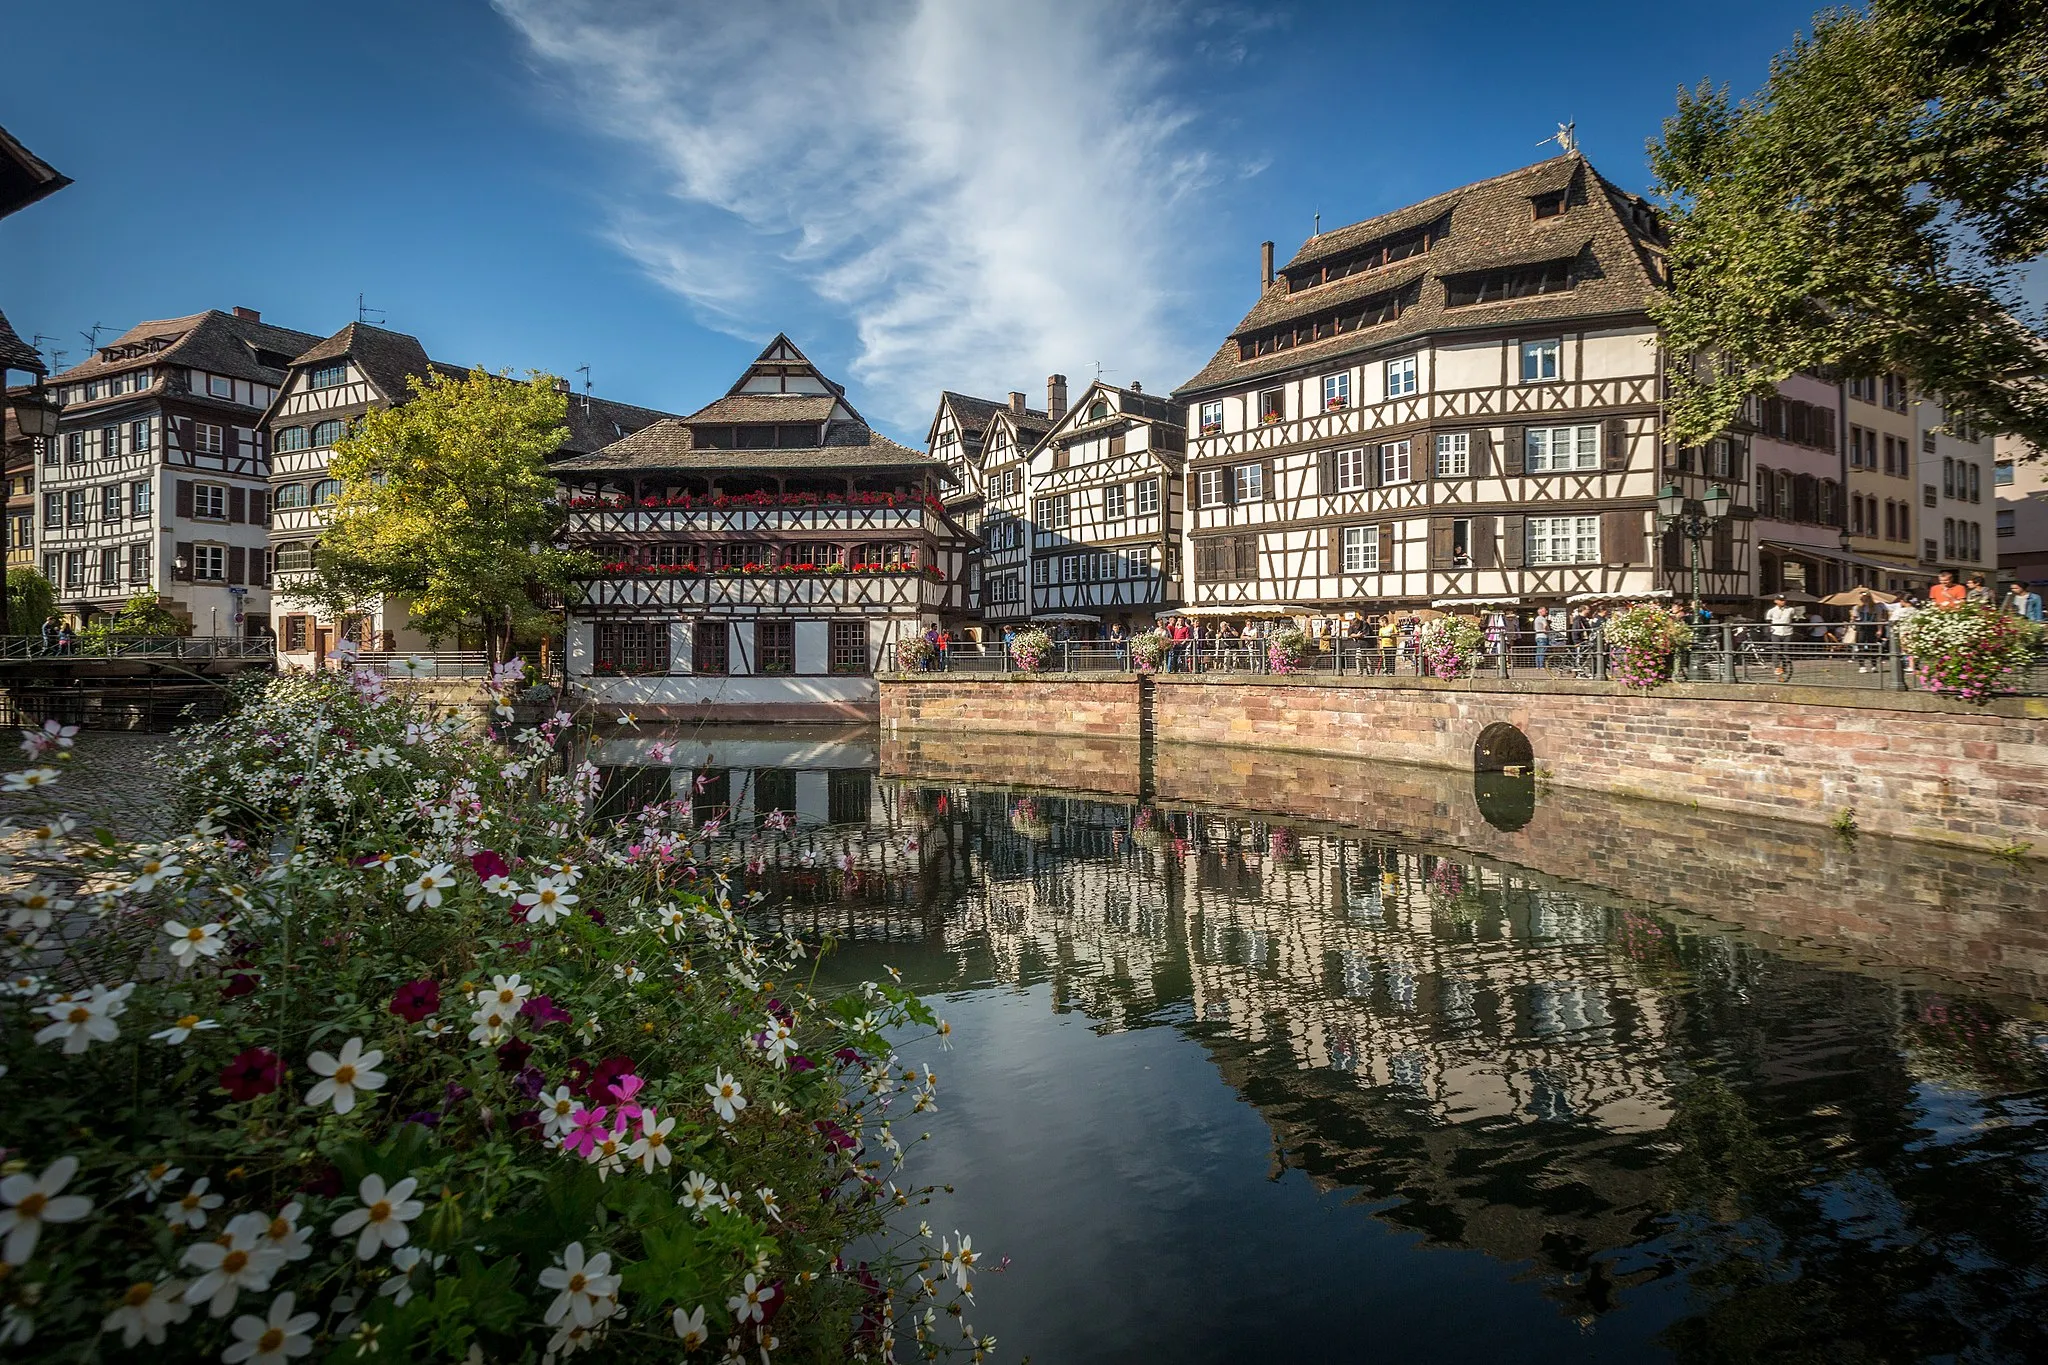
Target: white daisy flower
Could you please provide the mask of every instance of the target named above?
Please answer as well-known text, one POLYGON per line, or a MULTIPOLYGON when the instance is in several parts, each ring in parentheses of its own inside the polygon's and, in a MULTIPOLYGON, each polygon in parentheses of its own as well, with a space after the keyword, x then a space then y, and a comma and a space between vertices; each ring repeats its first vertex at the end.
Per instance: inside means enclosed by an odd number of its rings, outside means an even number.
POLYGON ((151 1040, 164 1042, 172 1046, 181 1045, 196 1031, 212 1030, 220 1027, 216 1021, 189 1013, 178 1018, 170 1027, 149 1035, 151 1040))
POLYGON ((384 1084, 386 1077, 374 1069, 384 1056, 381 1050, 363 1051, 360 1037, 352 1037, 344 1045, 338 1058, 320 1050, 311 1054, 307 1062, 308 1068, 324 1078, 306 1093, 306 1104, 316 1107, 331 1100, 336 1114, 347 1114, 355 1107, 357 1091, 374 1091, 384 1084))
POLYGON ((272 1301, 265 1319, 247 1315, 236 1318, 229 1329, 235 1340, 222 1351, 221 1358, 225 1365, 281 1365, 289 1359, 309 1354, 312 1349, 311 1333, 318 1323, 319 1315, 313 1312, 294 1315, 295 1294, 287 1290, 272 1301))
POLYGON ((123 1197, 130 1198, 141 1196, 152 1204, 158 1199, 164 1186, 182 1176, 182 1168, 174 1166, 167 1162, 159 1162, 135 1175, 129 1188, 123 1197))
POLYGON ((282 1253, 261 1241, 268 1222, 261 1214, 248 1213, 232 1218, 220 1240, 197 1242, 186 1248, 179 1264, 202 1272, 185 1292, 185 1301, 192 1304, 208 1303, 210 1316, 219 1318, 231 1311, 241 1291, 267 1291, 274 1273, 286 1262, 282 1253))
POLYGON ((0 1262, 17 1267, 25 1264, 33 1253, 46 1224, 76 1222, 92 1211, 92 1200, 86 1196, 61 1194, 79 1166, 77 1158, 67 1155, 54 1160, 38 1177, 22 1172, 0 1179, 0 1232, 0 1262))
POLYGON ((742 1085, 730 1075, 720 1070, 716 1072, 715 1082, 706 1084, 703 1089, 711 1097, 714 1109, 722 1120, 729 1123, 735 1121, 738 1112, 747 1107, 742 1085))
POLYGON ((0 780, 0 791, 11 793, 29 791, 55 783, 59 776, 58 770, 50 767, 39 767, 5 774, 0 780))
POLYGON ((409 1240, 408 1223, 424 1210, 424 1204, 411 1198, 417 1186, 416 1178, 408 1177, 387 1188, 381 1175, 371 1174, 363 1177, 357 1195, 363 1207, 344 1213, 332 1226, 332 1233, 339 1238, 360 1233, 355 1251, 359 1260, 370 1261, 382 1247, 398 1248, 409 1240))
POLYGON ((191 967, 202 957, 210 958, 218 955, 226 944, 220 935, 224 925, 218 922, 188 925, 176 920, 167 920, 161 928, 170 939, 170 953, 180 967, 191 967))
POLYGON ((543 877, 536 881, 532 890, 518 896, 518 904, 528 907, 526 919, 530 923, 542 923, 551 927, 560 919, 572 913, 570 909, 580 898, 566 890, 567 883, 552 877, 543 877))
POLYGON ((102 1333, 122 1332, 122 1346, 132 1348, 145 1339, 154 1346, 166 1343, 166 1326, 185 1322, 190 1316, 192 1308, 181 1300, 186 1287, 185 1281, 173 1278, 157 1282, 139 1281, 129 1286, 117 1307, 107 1314, 102 1323, 102 1333))
POLYGON ((424 908, 438 908, 442 903, 441 889, 454 885, 451 865, 446 863, 435 863, 406 884, 406 909, 417 910, 424 908))
POLYGON ((609 1273, 609 1254, 601 1252, 586 1261, 581 1242, 572 1242, 563 1251, 563 1265, 544 1268, 539 1275, 540 1286, 560 1291, 544 1315, 544 1322, 551 1326, 568 1317, 579 1325, 590 1326, 610 1310, 600 1311, 599 1304, 609 1299, 617 1290, 620 1277, 609 1273))
POLYGON ((201 1177, 192 1183, 184 1195, 165 1209, 166 1221, 175 1228, 203 1229, 208 1221, 208 1213, 222 1204, 223 1196, 209 1193, 210 1177, 201 1177))

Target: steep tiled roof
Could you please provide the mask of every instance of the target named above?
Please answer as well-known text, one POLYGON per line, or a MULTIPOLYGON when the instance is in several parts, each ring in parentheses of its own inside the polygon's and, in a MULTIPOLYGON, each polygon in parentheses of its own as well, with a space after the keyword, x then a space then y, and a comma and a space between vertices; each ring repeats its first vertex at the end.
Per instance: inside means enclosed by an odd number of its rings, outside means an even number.
POLYGON ((9 323, 4 314, 0 312, 0 368, 29 372, 40 376, 46 373, 47 368, 40 355, 35 349, 22 340, 9 323))
POLYGON ((1177 397, 1389 347, 1439 330, 1641 312, 1661 287, 1654 258, 1662 251, 1663 231, 1644 200, 1607 182, 1581 155, 1569 154, 1436 196, 1415 205, 1309 239, 1202 369, 1176 390, 1177 397), (1395 319, 1242 360, 1237 337, 1318 316, 1344 305, 1407 286, 1419 286, 1419 297, 1395 319), (1448 307, 1443 280, 1471 273, 1575 257, 1573 289, 1456 307, 1448 307), (1449 212, 1449 232, 1425 254, 1290 293, 1287 277, 1384 236, 1423 226, 1449 212), (1568 190, 1568 211, 1543 220, 1534 217, 1534 198, 1568 190))
POLYGON ((558 460, 593 453, 625 437, 664 420, 672 420, 676 415, 605 399, 571 394, 569 398, 566 421, 570 434, 553 459, 558 460))
POLYGON ((943 464, 876 434, 861 424, 835 423, 828 433, 826 446, 787 449, 747 450, 699 448, 685 419, 664 419, 590 454, 558 462, 553 469, 562 474, 590 473, 597 474, 631 470, 712 473, 727 471, 813 470, 839 467, 923 469, 944 473, 943 464))
POLYGON ((210 309, 197 315, 139 323, 100 349, 91 358, 55 377, 60 382, 90 378, 140 367, 172 364, 269 385, 280 383, 288 359, 299 356, 321 339, 313 335, 210 309), (123 356, 122 351, 154 341, 166 343, 158 350, 123 356), (279 364, 265 364, 266 359, 277 359, 279 364))
POLYGON ((762 423, 785 422, 793 423, 822 422, 830 417, 839 400, 830 395, 778 394, 741 394, 725 396, 690 414, 687 420, 694 423, 762 423))
POLYGON ((404 401, 410 394, 408 377, 429 375, 434 367, 419 341, 412 336, 355 321, 295 358, 294 366, 306 366, 347 357, 389 401, 404 401))
POLYGON ((74 182, 68 177, 64 176, 31 152, 4 128, 0 128, 0 217, 5 217, 74 182))

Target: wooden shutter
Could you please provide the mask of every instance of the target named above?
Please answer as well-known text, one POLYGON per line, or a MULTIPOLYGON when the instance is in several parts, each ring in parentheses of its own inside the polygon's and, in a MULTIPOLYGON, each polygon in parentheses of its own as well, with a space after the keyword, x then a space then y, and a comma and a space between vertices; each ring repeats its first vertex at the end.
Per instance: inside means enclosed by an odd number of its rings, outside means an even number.
POLYGON ((1430 518, 1429 525, 1429 568, 1435 571, 1449 571, 1453 566, 1453 530, 1450 518, 1430 518))
POLYGON ((1343 552, 1344 528, 1333 526, 1327 529, 1327 561, 1326 574, 1336 576, 1343 574, 1343 552))
POLYGON ((1274 462, 1269 458, 1261 462, 1262 471, 1261 486, 1261 501, 1272 501, 1277 497, 1274 481, 1274 462))
POLYGON ((1415 482, 1429 482, 1435 478, 1436 457, 1433 431, 1424 430, 1411 437, 1411 476, 1415 482))
POLYGON ((1732 489, 1740 487, 1747 480, 1746 463, 1746 445, 1742 440, 1731 437, 1729 441, 1729 469, 1728 482, 1732 489))
POLYGON ((1364 486, 1368 489, 1377 489, 1383 484, 1382 446, 1375 444, 1369 444, 1364 449, 1365 473, 1364 486))
POLYGON ((1221 477, 1222 505, 1233 505, 1237 503, 1236 466, 1223 466, 1218 471, 1221 477))
POLYGON ((1734 528, 1732 520, 1724 519, 1714 527, 1712 539, 1711 560, 1712 571, 1721 573, 1732 572, 1734 568, 1734 528))
POLYGON ((1646 552, 1642 515, 1639 510, 1620 510, 1602 513, 1603 562, 1612 565, 1634 565, 1643 562, 1646 552))
POLYGON ((1490 475, 1493 453, 1491 429, 1483 427, 1469 433, 1469 465, 1471 476, 1476 479, 1490 475))
POLYGON ((1615 417, 1605 420, 1603 441, 1604 451, 1604 468, 1609 471, 1621 471, 1627 469, 1629 452, 1629 435, 1627 419, 1615 417))
POLYGON ((1492 515, 1475 515, 1470 520, 1470 553, 1474 569, 1490 569, 1498 567, 1495 542, 1496 517, 1492 515))
MULTIPOLYGON (((175 542, 174 547, 173 578, 178 581, 192 581, 193 575, 194 546, 193 542, 175 542), (180 562, 184 565, 181 569, 177 566, 180 562)), ((181 483, 181 487, 189 500, 189 484, 181 483)))
POLYGON ((175 515, 181 518, 190 519, 194 514, 194 486, 192 480, 175 480, 175 515))
POLYGON ((1511 569, 1524 568, 1526 561, 1526 526, 1524 514, 1506 514, 1501 518, 1502 534, 1503 567, 1511 569))
POLYGON ((1124 431, 1120 430, 1110 435, 1107 443, 1109 456, 1119 456, 1125 454, 1127 447, 1127 437, 1124 431))
POLYGON ((1761 427, 1765 434, 1774 437, 1781 437, 1785 431, 1785 404, 1783 399, 1774 396, 1764 400, 1761 416, 1761 427))
POLYGON ((1391 523, 1383 523, 1377 528, 1379 547, 1378 560, 1379 572, 1389 573, 1394 571, 1394 561, 1395 547, 1394 528, 1391 523))
POLYGON ((1259 536, 1255 533, 1235 536, 1237 577, 1239 581, 1256 580, 1260 575, 1259 552, 1259 536))
POLYGON ((251 490, 249 494, 249 519, 252 524, 266 526, 270 525, 270 496, 266 490, 251 490))
POLYGON ((1505 427, 1502 457, 1502 468, 1504 475, 1519 476, 1524 473, 1526 445, 1525 429, 1517 424, 1505 427))
POLYGON ((246 490, 239 486, 229 486, 227 502, 228 517, 229 523, 247 523, 247 499, 246 490))
POLYGON ((240 546, 229 546, 227 552, 227 579, 230 584, 244 584, 247 580, 247 550, 240 546))
POLYGON ((1327 449, 1318 453, 1318 492, 1325 497, 1333 496, 1337 491, 1337 452, 1333 449, 1327 449))

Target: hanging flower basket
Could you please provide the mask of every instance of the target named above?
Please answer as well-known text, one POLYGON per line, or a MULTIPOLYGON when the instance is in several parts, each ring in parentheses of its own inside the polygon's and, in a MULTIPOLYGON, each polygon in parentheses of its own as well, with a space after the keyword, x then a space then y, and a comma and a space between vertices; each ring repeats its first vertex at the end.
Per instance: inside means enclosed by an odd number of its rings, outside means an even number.
POLYGON ((1293 627, 1282 627, 1267 637, 1267 659, 1269 671, 1274 674, 1292 674, 1307 670, 1311 644, 1303 631, 1293 627))
POLYGON ((1915 679, 1928 691, 1979 703, 2015 689, 2023 673, 2043 653, 2044 635, 2042 626, 1982 604, 1964 603, 1953 606, 1922 609, 1906 620, 1900 628, 1900 645, 1910 659, 1915 679))
POLYGON ((1484 632, 1477 622, 1465 617, 1447 616, 1423 622, 1417 640, 1422 665, 1429 676, 1447 680, 1469 676, 1486 649, 1484 632))
POLYGON ((1048 633, 1040 629, 1033 628, 1019 632, 1012 637, 1009 647, 1010 660, 1018 669, 1029 672, 1041 671, 1048 665, 1054 652, 1053 641, 1048 633))
POLYGON ((1611 677, 1632 688, 1647 689, 1671 680, 1678 651, 1692 642, 1692 627, 1666 609, 1652 604, 1637 604, 1610 617, 1605 628, 1611 677))
POLYGON ((1131 639, 1129 647, 1133 668, 1140 673, 1153 673, 1159 669, 1170 646, 1170 641, 1163 631, 1152 630, 1136 635, 1131 639))

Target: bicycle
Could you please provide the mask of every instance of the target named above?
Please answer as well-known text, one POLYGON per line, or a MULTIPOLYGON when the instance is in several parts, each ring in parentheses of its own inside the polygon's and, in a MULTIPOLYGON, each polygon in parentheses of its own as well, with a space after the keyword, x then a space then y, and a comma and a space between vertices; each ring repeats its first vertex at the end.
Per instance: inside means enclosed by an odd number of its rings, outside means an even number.
POLYGON ((1592 640, 1550 649, 1546 661, 1546 671, 1560 678, 1588 680, 1598 678, 1598 659, 1597 646, 1592 640))
POLYGON ((1792 641, 1761 634, 1753 629, 1746 629, 1737 633, 1734 640, 1739 662, 1770 670, 1775 681, 1783 683, 1791 680, 1793 672, 1792 641))

